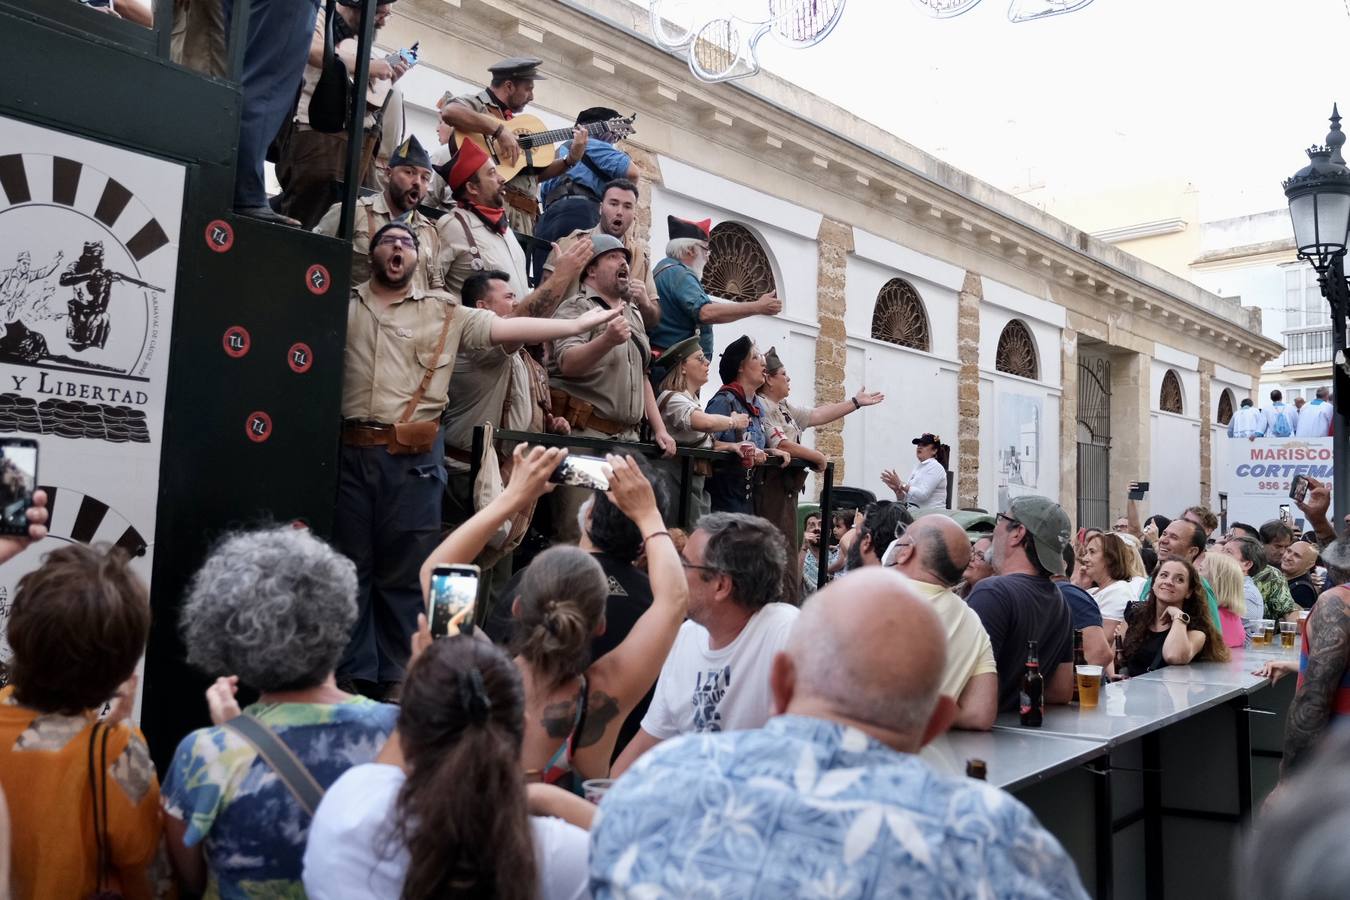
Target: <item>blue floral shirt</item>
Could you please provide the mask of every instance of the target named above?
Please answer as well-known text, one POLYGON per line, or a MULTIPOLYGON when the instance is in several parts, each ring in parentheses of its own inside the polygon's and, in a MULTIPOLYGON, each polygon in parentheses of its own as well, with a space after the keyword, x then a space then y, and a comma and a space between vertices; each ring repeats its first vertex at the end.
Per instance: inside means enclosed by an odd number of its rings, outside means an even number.
MULTIPOLYGON (((219 726, 195 730, 181 741, 163 784, 162 799, 166 814, 187 824, 184 842, 189 848, 201 842, 210 873, 204 900, 246 900, 250 898, 303 898, 302 862, 310 821, 291 793, 247 742, 232 730, 219 726)), ((348 767, 373 761, 397 721, 398 708, 359 697, 339 704, 255 704, 244 710, 272 728, 326 791, 348 767)))
POLYGON ((612 897, 801 898, 1075 898, 1087 898, 1072 860, 1025 806, 1006 793, 975 780, 940 775, 916 755, 896 752, 856 729, 816 718, 782 715, 758 730, 682 736, 647 752, 605 796, 592 831, 591 874, 593 895, 599 900, 612 897))

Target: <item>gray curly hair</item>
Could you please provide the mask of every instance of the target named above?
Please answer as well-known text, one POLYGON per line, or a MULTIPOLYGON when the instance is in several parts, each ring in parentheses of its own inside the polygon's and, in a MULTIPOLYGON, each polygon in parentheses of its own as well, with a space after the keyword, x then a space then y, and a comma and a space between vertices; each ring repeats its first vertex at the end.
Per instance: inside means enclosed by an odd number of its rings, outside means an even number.
POLYGON ((209 675, 238 675, 242 682, 260 691, 301 689, 318 685, 336 668, 356 618, 357 578, 355 564, 308 531, 282 526, 231 534, 218 543, 191 582, 180 616, 180 631, 190 663, 209 675))

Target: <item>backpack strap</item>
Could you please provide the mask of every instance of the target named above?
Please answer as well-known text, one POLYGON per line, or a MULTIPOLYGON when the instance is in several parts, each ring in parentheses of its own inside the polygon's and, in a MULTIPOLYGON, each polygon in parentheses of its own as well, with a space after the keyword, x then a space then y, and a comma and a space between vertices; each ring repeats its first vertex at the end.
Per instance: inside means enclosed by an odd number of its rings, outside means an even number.
MULTIPOLYGON (((433 366, 427 366, 418 387, 406 405, 399 419, 399 423, 405 423, 410 421, 417 407, 429 386, 435 371, 433 366)), ((433 362, 440 357, 444 349, 454 314, 454 307, 449 305, 445 311, 445 316, 442 327, 434 353, 433 362)))
POLYGON ((287 788, 307 815, 312 818, 324 793, 324 789, 294 753, 271 728, 252 715, 244 714, 226 722, 225 726, 244 739, 268 765, 287 788))

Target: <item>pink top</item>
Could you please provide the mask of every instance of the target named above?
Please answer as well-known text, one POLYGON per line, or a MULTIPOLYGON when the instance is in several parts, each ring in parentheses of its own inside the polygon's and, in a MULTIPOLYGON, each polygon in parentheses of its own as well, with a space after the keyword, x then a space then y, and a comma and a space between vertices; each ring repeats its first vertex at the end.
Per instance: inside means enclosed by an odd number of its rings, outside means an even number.
POLYGON ((1231 611, 1221 608, 1219 612, 1222 634, 1225 645, 1231 648, 1240 648, 1244 646, 1246 638, 1245 630, 1241 618, 1231 611))

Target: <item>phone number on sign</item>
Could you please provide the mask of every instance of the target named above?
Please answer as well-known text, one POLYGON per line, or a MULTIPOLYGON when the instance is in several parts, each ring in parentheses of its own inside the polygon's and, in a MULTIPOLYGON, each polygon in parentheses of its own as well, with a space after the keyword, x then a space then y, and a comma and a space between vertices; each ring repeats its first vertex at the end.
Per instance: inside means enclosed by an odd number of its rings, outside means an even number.
POLYGON ((1258 482, 1257 487, 1258 490, 1271 490, 1288 491, 1290 488, 1290 482, 1270 481, 1272 482, 1258 482))

